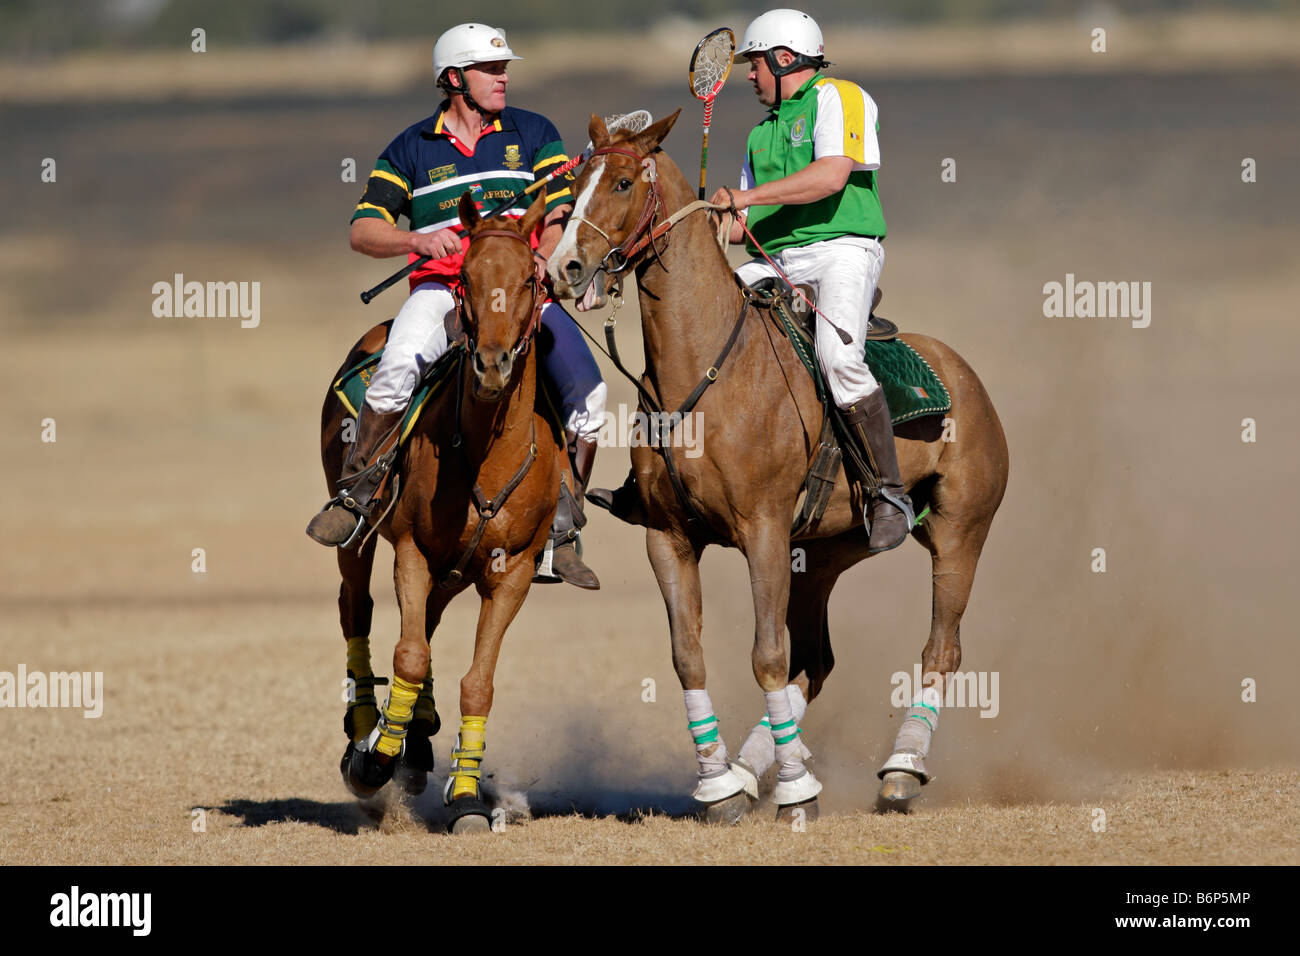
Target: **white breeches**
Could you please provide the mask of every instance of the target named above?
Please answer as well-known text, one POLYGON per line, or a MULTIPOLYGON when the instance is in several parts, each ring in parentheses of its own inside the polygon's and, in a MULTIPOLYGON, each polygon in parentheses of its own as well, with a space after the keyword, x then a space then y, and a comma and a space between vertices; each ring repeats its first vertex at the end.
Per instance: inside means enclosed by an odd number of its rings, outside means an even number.
MULTIPOLYGON (((368 388, 365 401, 376 413, 405 409, 425 371, 445 353, 450 346, 446 329, 447 314, 456 308, 452 291, 443 283, 428 281, 417 286, 394 319, 385 349, 368 388)), ((575 323, 556 302, 547 302, 542 309, 541 324, 548 333, 545 340, 548 347, 541 356, 541 370, 556 386, 566 429, 585 439, 595 440, 604 422, 607 390, 595 361, 575 323)))
MULTIPOLYGON (((825 319, 815 315, 816 352, 833 400, 840 409, 848 408, 880 387, 863 358, 871 304, 883 269, 884 249, 877 240, 860 237, 843 237, 784 250, 773 257, 792 284, 807 284, 814 288, 817 309, 852 337, 852 344, 845 344, 825 319)), ((752 284, 762 278, 777 275, 764 259, 755 259, 741 265, 735 272, 744 282, 752 284)))

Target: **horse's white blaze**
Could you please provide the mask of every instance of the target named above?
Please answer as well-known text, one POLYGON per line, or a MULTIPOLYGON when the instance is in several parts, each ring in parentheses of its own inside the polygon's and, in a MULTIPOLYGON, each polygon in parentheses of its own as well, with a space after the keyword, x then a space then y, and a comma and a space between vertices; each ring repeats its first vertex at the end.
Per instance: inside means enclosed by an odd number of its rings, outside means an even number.
POLYGON ((578 251, 577 236, 577 229, 590 201, 596 186, 601 176, 601 172, 594 164, 599 163, 602 167, 606 159, 602 156, 594 160, 589 181, 577 198, 571 217, 554 252, 547 263, 548 271, 553 280, 559 282, 563 279, 559 271, 563 263, 577 256, 578 251))

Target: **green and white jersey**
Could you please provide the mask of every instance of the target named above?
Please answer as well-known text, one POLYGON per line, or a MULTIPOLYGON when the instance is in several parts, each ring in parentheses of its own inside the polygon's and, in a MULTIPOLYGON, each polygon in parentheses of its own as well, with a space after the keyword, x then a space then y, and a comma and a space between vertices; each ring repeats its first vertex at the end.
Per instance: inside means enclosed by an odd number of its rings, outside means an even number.
MULTIPOLYGON (((815 75, 752 130, 747 142, 747 157, 741 178, 742 190, 784 178, 805 168, 815 160, 832 156, 848 156, 855 161, 844 190, 816 202, 796 205, 749 207, 747 223, 754 236, 770 255, 783 249, 846 236, 883 237, 887 231, 878 192, 877 173, 880 163, 878 109, 869 95, 855 83, 815 75)), ((749 252, 757 257, 759 250, 747 242, 749 252)))

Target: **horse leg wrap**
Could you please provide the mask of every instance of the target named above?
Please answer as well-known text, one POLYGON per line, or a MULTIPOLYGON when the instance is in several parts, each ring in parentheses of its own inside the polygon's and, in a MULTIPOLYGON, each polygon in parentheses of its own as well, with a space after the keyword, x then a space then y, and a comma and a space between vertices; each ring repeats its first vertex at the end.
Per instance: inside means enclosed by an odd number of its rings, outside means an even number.
MULTIPOLYGON (((775 742, 772 735, 770 715, 766 714, 753 728, 741 748, 739 756, 757 776, 761 776, 776 760, 775 742)), ((807 709, 807 704, 799 687, 790 683, 785 689, 791 708, 792 715, 797 724, 801 721, 807 709)), ((800 742, 803 758, 806 759, 812 755, 800 742)))
POLYGON ((696 745, 698 778, 693 797, 701 803, 710 804, 725 800, 744 792, 750 792, 750 782, 737 773, 728 763, 726 746, 721 738, 710 698, 706 690, 684 690, 688 721, 688 728, 696 745))
POLYGON ((479 784, 481 777, 480 766, 485 754, 485 716, 463 716, 456 744, 451 753, 451 768, 444 793, 444 802, 449 803, 458 798, 467 796, 477 799, 479 795, 479 784))
POLYGON ((407 731, 407 727, 413 715, 414 707, 421 685, 408 682, 398 676, 394 676, 387 704, 381 713, 378 727, 379 735, 374 750, 391 757, 399 754, 407 731))
POLYGON ((942 698, 937 687, 930 686, 924 688, 907 711, 893 747, 893 752, 877 774, 882 778, 887 772, 900 771, 912 773, 919 777, 923 783, 928 781, 930 776, 924 765, 933 734, 937 727, 940 706, 942 698))
POLYGON ((719 726, 707 690, 684 690, 689 730, 695 743, 700 777, 706 777, 727 770, 727 750, 719 732, 719 726))
POLYGON ((344 723, 345 732, 355 743, 365 739, 375 727, 378 718, 376 697, 374 691, 376 680, 371 667, 369 637, 364 636, 347 638, 347 676, 352 682, 352 694, 347 706, 344 723), (361 714, 355 713, 360 708, 361 714))
POLYGON ((765 694, 768 709, 767 714, 774 745, 774 758, 778 765, 778 781, 787 781, 795 779, 805 774, 804 760, 811 755, 799 738, 801 734, 787 688, 765 694))
POLYGON ((429 671, 423 682, 415 704, 414 715, 415 720, 428 721, 433 727, 432 734, 436 734, 440 726, 440 719, 436 710, 433 689, 432 660, 430 662, 429 671))

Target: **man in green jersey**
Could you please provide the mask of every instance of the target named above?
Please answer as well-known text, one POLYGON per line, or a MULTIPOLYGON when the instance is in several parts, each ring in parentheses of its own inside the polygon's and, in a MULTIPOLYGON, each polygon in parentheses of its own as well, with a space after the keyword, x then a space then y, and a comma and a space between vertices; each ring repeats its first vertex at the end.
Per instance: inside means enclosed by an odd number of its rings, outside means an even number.
MULTIPOLYGON (((711 199, 716 204, 734 203, 760 247, 747 243, 754 258, 736 271, 747 284, 778 273, 761 255, 766 251, 791 283, 812 285, 817 297, 816 352, 831 395, 858 445, 859 458, 870 465, 880 479, 880 496, 868 503, 871 553, 889 550, 906 541, 915 517, 899 475, 890 416, 884 393, 863 358, 871 305, 883 266, 886 227, 878 193, 877 104, 855 83, 818 75, 826 64, 821 30, 812 18, 798 11, 782 9, 760 15, 747 28, 735 58, 749 65, 748 79, 769 114, 750 132, 740 190, 719 189, 711 199)), ((738 221, 730 238, 736 243, 746 238, 738 221)))

